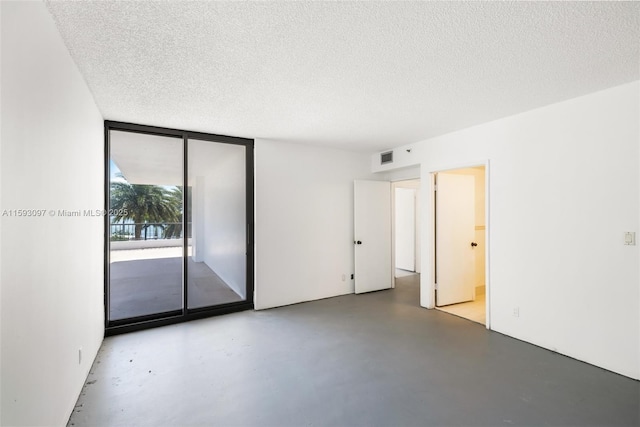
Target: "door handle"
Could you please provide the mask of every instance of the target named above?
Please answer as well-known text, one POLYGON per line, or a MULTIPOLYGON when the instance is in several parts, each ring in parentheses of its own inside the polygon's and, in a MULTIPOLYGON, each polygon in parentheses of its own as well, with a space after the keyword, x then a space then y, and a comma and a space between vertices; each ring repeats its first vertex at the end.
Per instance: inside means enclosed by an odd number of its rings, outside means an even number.
POLYGON ((471 242, 471 246, 472 248, 477 246, 479 245, 475 242, 471 242))
POLYGON ((354 241, 354 244, 361 245, 362 243, 362 242, 358 240, 359 241, 354 241))

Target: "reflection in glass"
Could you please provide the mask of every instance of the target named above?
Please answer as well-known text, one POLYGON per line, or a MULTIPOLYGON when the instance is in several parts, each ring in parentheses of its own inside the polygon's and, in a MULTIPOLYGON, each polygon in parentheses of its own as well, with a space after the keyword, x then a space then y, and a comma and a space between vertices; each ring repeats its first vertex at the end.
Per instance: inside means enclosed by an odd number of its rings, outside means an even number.
POLYGON ((199 308, 246 300, 246 193, 245 146, 197 140, 188 140, 188 180, 189 192, 187 212, 188 230, 188 259, 187 263, 188 297, 188 308, 199 308))
POLYGON ((182 224, 183 204, 182 139, 128 132, 110 131, 110 223, 109 227, 110 245, 109 317, 111 321, 182 310, 183 305, 182 283, 183 243, 182 224))

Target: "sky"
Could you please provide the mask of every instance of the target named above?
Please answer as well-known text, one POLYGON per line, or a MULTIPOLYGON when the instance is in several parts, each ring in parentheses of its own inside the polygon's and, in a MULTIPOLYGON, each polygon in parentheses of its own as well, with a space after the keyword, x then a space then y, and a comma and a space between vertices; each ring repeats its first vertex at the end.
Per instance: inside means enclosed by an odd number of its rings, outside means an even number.
POLYGON ((110 176, 110 182, 127 182, 126 179, 117 176, 117 174, 121 173, 120 169, 115 164, 111 158, 109 162, 110 176))

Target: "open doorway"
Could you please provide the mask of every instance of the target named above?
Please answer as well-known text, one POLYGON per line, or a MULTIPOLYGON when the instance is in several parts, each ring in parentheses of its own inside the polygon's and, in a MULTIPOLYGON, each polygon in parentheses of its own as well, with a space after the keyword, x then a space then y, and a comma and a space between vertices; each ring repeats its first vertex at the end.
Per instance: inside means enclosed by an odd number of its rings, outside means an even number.
POLYGON ((485 261, 486 257, 485 190, 485 166, 478 166, 435 173, 435 256, 436 308, 443 311, 483 324, 487 324, 486 313, 486 305, 485 261))
POLYGON ((392 183, 392 191, 393 221, 392 230, 394 286, 399 291, 406 292, 409 300, 419 306, 420 301, 420 273, 421 269, 420 230, 420 179, 413 179, 409 180, 397 181, 392 183))

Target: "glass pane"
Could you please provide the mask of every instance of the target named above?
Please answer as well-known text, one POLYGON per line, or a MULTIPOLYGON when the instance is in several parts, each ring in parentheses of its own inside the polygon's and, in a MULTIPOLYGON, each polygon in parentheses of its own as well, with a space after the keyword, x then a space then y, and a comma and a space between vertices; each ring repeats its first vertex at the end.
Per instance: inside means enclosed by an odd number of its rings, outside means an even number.
POLYGON ((128 132, 110 131, 110 262, 109 321, 117 320, 181 310, 183 306, 183 246, 182 222, 183 204, 182 194, 183 178, 182 139, 128 132))
POLYGON ((198 308, 246 300, 246 191, 245 146, 189 139, 188 144, 188 189, 189 193, 187 214, 188 232, 188 261, 187 266, 188 294, 188 308, 198 308))

